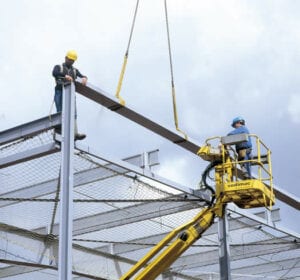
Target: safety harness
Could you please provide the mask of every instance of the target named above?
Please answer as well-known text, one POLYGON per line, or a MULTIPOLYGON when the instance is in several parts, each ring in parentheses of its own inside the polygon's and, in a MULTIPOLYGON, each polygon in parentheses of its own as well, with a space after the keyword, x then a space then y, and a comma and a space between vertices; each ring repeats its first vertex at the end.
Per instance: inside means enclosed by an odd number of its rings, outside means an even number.
POLYGON ((68 85, 72 82, 65 80, 65 75, 68 75, 72 77, 75 81, 77 77, 77 70, 76 68, 72 66, 69 68, 65 67, 67 66, 63 64, 60 65, 60 69, 61 77, 56 78, 56 84, 59 85, 68 85))

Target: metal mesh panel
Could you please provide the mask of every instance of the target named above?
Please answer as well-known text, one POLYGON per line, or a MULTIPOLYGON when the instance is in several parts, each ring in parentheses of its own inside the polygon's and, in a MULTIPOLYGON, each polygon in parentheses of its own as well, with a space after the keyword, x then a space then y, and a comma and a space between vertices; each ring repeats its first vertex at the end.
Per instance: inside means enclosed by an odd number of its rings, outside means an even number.
MULTIPOLYGON (((73 224, 73 279, 117 279, 153 246, 163 238, 167 233, 191 219, 205 206, 205 202, 183 199, 184 192, 161 183, 131 169, 108 161, 88 152, 76 150, 74 155, 73 224)), ((60 167, 61 153, 56 152, 5 167, 0 170, 0 278, 13 280, 22 279, 57 279, 59 228, 59 213, 60 167)), ((300 254, 299 243, 294 237, 264 225, 235 213, 229 214, 232 279, 297 279, 300 274, 300 254)), ((219 279, 219 247, 217 222, 198 241, 175 262, 165 276, 169 275, 176 279, 219 279)), ((0 147, 1 158, 11 157, 53 142, 53 136, 51 131, 20 141, 15 141, 0 147)), ((126 162, 144 167, 143 159, 134 157, 126 162)), ((148 156, 156 158, 154 153, 148 156)))

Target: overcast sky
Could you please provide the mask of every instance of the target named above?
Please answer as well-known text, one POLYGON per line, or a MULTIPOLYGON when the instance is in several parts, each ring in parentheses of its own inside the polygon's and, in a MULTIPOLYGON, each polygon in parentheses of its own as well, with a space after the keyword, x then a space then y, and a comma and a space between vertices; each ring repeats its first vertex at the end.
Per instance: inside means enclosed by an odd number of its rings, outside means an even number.
MULTIPOLYGON (((169 0, 169 19, 173 57, 179 127, 191 137, 202 143, 210 136, 228 134, 232 118, 242 115, 252 133, 258 134, 272 150, 273 160, 274 182, 283 189, 299 197, 300 135, 300 16, 300 1, 292 0, 219 0, 212 1, 192 0, 169 0)), ((89 77, 89 82, 114 95, 125 52, 136 0, 89 0, 85 1, 21 0, 8 1, 0 0, 0 32, 1 36, 0 51, 0 88, 1 94, 0 131, 48 115, 53 99, 54 80, 51 75, 53 65, 62 63, 67 50, 74 49, 78 52, 79 58, 75 65, 81 72, 89 77)), ((168 127, 174 127, 165 21, 164 17, 163 0, 141 0, 121 94, 131 108, 168 127)), ((88 135, 84 143, 119 158, 149 150, 159 148, 161 167, 157 170, 161 175, 195 188, 207 163, 130 122, 78 95, 79 129, 88 135)), ((293 228, 292 218, 282 217, 293 228)), ((284 207, 283 216, 290 212, 284 207)))

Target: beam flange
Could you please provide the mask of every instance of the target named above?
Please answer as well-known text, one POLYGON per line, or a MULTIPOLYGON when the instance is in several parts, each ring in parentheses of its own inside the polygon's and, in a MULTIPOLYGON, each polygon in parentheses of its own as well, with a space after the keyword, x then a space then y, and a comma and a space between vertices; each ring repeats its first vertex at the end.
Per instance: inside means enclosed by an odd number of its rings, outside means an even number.
POLYGON ((0 158, 0 169, 27 161, 35 159, 44 156, 54 153, 58 152, 60 151, 60 147, 54 142, 53 142, 35 148, 8 156, 4 158, 0 158))
MULTIPOLYGON (((75 81, 76 91, 82 95, 107 108, 140 125, 163 137, 187 150, 195 154, 196 154, 200 147, 200 144, 193 140, 189 139, 185 139, 183 135, 182 135, 153 121, 139 113, 135 110, 124 106, 119 103, 118 99, 110 95, 103 90, 94 86, 90 84, 85 86, 78 82, 75 81)), ((300 211, 300 199, 290 194, 278 187, 274 185, 274 192, 276 197, 283 202, 292 207, 300 211)))
MULTIPOLYGON (((145 248, 157 243, 161 240, 167 235, 168 231, 165 232, 145 237, 134 239, 127 242, 130 244, 114 244, 114 253, 118 255, 145 248), (131 246, 134 244, 134 247, 131 246)), ((259 221, 257 222, 253 220, 253 216, 249 219, 246 212, 242 212, 238 217, 229 217, 230 231, 234 231, 242 229, 248 226, 252 227, 256 226, 259 221)), ((208 240, 212 240, 211 236, 217 234, 217 223, 214 223, 205 233, 204 237, 208 240)), ((272 222, 274 223, 280 221, 279 214, 279 209, 272 209, 272 222)), ((110 251, 107 245, 96 248, 102 251, 110 251)), ((265 212, 259 212, 254 214, 254 216, 261 217, 265 212)), ((208 242, 207 246, 211 246, 211 242, 208 242)), ((271 225, 270 228, 274 228, 271 225)), ((185 257, 180 257, 183 258, 185 257)))
POLYGON ((230 211, 246 217, 256 222, 260 223, 260 225, 266 226, 281 232, 285 234, 289 235, 298 239, 300 239, 300 234, 291 230, 288 229, 283 226, 277 225, 272 221, 273 222, 270 222, 262 218, 255 215, 244 209, 242 209, 233 204, 229 204, 227 208, 230 211))
POLYGON ((200 145, 195 141, 190 139, 186 139, 183 135, 168 128, 164 127, 148 118, 136 112, 136 110, 130 109, 127 105, 126 107, 120 104, 117 98, 110 96, 101 89, 95 87, 91 85, 85 86, 78 82, 75 82, 76 86, 76 91, 86 97, 105 107, 142 126, 167 139, 172 142, 193 153, 196 154, 198 150, 200 145))
POLYGON ((143 169, 139 168, 121 160, 111 158, 109 155, 104 155, 102 152, 101 154, 97 151, 95 149, 89 148, 79 143, 76 143, 76 149, 80 151, 91 155, 97 158, 113 164, 118 167, 130 170, 135 173, 157 182, 168 186, 179 191, 199 198, 199 200, 209 203, 211 199, 210 195, 206 194, 205 191, 192 189, 170 180, 160 176, 154 173, 147 169, 143 169))
MULTIPOLYGON (((73 236, 76 236, 111 228, 118 227, 134 223, 142 222, 142 221, 156 218, 162 216, 189 210, 193 209, 197 206, 200 207, 201 205, 184 202, 168 202, 162 201, 164 202, 148 203, 144 203, 137 205, 130 206, 123 208, 93 215, 86 217, 75 219, 73 221, 73 236)), ((59 224, 54 224, 53 229, 53 234, 56 235, 58 234, 59 224)), ((40 234, 45 233, 45 227, 34 229, 34 231, 40 234)))
POLYGON ((20 125, 4 131, 0 132, 0 145, 2 145, 22 138, 31 137, 43 131, 45 131, 61 125, 61 116, 60 112, 55 114, 51 115, 20 125))

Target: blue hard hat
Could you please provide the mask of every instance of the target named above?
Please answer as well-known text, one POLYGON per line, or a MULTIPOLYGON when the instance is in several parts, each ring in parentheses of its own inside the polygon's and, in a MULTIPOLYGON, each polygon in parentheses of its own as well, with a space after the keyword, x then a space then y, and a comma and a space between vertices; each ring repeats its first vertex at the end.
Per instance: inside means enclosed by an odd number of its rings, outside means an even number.
POLYGON ((233 128, 235 124, 239 122, 241 122, 244 126, 245 122, 245 121, 243 117, 239 116, 237 117, 235 117, 232 121, 231 127, 232 126, 233 128))

